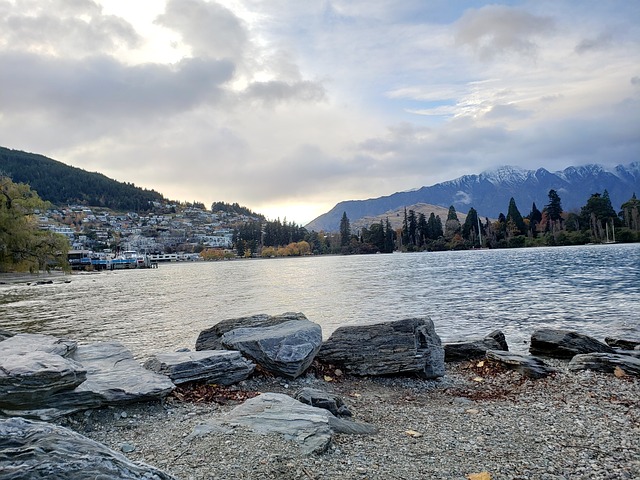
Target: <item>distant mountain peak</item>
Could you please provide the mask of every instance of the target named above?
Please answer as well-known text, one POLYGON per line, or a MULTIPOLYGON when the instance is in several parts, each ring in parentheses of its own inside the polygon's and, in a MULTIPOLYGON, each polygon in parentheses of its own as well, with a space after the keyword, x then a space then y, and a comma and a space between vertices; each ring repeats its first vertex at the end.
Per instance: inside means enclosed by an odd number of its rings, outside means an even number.
POLYGON ((534 202, 540 208, 548 203, 548 192, 552 189, 559 192, 564 211, 579 210, 593 193, 608 191, 614 208, 629 200, 634 192, 640 192, 640 162, 634 162, 628 165, 620 165, 610 169, 598 164, 567 167, 561 171, 551 172, 543 168, 528 170, 521 167, 505 165, 473 175, 465 175, 452 180, 390 195, 366 200, 354 200, 338 203, 333 209, 310 222, 306 227, 310 230, 337 231, 344 211, 352 223, 364 217, 373 217, 392 210, 422 203, 445 207, 454 206, 460 213, 466 213, 473 206, 481 217, 497 218, 499 214, 507 212, 509 200, 513 197, 522 215, 527 215, 534 202))

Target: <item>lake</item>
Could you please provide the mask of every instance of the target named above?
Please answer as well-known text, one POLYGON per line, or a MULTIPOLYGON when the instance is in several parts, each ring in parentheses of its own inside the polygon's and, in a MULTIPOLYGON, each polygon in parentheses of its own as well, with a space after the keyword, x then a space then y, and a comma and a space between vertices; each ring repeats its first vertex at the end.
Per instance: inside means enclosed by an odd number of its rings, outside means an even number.
POLYGON ((120 340, 141 360, 153 353, 187 347, 193 349, 199 332, 223 319, 260 313, 277 314, 289 311, 301 312, 322 327, 325 339, 339 326, 372 323, 418 316, 430 316, 444 341, 483 336, 497 328, 505 333, 511 350, 525 353, 532 331, 541 327, 574 329, 602 340, 606 336, 640 336, 640 244, 616 245, 587 246, 355 256, 335 256, 162 264, 155 269, 76 274, 65 277, 70 283, 59 281, 46 285, 0 284, 0 329, 70 337, 83 343, 107 340, 120 340))

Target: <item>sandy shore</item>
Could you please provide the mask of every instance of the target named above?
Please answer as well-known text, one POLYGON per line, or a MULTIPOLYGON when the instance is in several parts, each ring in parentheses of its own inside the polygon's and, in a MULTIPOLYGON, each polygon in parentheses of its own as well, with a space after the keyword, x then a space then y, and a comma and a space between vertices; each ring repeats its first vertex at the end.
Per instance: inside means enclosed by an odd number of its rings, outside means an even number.
POLYGON ((640 479, 640 379, 585 372, 567 372, 566 363, 557 361, 560 373, 541 380, 525 379, 515 372, 489 371, 472 363, 447 364, 447 376, 436 383, 415 378, 363 378, 333 375, 332 381, 325 381, 324 374, 311 373, 294 381, 262 376, 253 377, 228 391, 213 391, 218 400, 184 401, 172 396, 162 403, 142 404, 78 413, 59 422, 124 454, 132 460, 148 463, 182 479, 461 479, 469 478, 514 479, 640 479), (232 397, 241 399, 256 392, 274 392, 291 394, 306 385, 341 395, 353 413, 353 420, 371 423, 378 427, 380 433, 370 436, 336 435, 329 451, 320 455, 302 455, 296 443, 277 435, 257 435, 240 428, 230 433, 213 433, 200 437, 191 437, 194 427, 221 416, 240 402, 232 397))

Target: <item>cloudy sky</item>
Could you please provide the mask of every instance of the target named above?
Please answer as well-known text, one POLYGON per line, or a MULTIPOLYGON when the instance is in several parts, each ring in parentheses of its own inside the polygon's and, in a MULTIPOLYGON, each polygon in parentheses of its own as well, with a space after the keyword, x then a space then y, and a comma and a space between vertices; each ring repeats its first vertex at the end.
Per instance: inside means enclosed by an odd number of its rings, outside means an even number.
POLYGON ((305 224, 342 200, 378 197, 506 165, 559 170, 571 165, 598 163, 611 166, 640 160, 640 2, 634 0, 582 1, 544 0, 497 2, 442 0, 135 0, 0 0, 0 146, 44 154, 65 163, 158 191, 176 201, 237 202, 265 215, 305 224))

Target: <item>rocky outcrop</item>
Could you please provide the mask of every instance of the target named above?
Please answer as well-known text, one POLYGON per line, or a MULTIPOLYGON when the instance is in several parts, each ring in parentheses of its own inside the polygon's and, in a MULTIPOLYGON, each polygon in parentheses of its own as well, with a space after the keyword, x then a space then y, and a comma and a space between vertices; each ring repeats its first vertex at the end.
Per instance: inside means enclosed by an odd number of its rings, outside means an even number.
POLYGON ((135 464, 122 455, 96 442, 63 427, 47 423, 30 421, 20 418, 0 419, 0 478, 5 480, 40 479, 82 480, 111 479, 132 480, 136 479, 153 480, 172 480, 172 476, 145 464, 135 464))
POLYGON ((490 350, 486 352, 486 357, 489 363, 498 363, 509 369, 517 371, 525 377, 536 379, 543 378, 557 371, 553 367, 549 366, 540 359, 536 357, 511 353, 499 350, 490 350))
POLYGON ((18 353, 9 353, 3 352, 0 361, 0 409, 24 409, 44 407, 51 403, 51 397, 61 391, 74 389, 86 380, 86 371, 81 365, 74 361, 54 354, 40 351, 18 353))
MULTIPOLYGON (((306 405, 286 395, 274 393, 264 393, 245 402, 232 410, 216 422, 219 424, 245 427, 256 433, 279 433, 299 444, 302 453, 307 454, 324 452, 330 444, 334 433, 341 433, 371 435, 377 432, 376 428, 370 424, 357 423, 337 418, 327 410, 306 405)), ((199 434, 215 431, 215 424, 210 429, 198 427, 199 434)))
POLYGON ((640 345, 640 340, 634 339, 624 338, 605 337, 604 341, 608 345, 613 348, 625 350, 630 350, 639 349, 640 345))
POLYGON ((5 414, 40 418, 48 420, 74 411, 102 406, 163 398, 176 387, 166 376, 156 374, 145 369, 134 359, 130 351, 118 342, 105 342, 76 347, 76 343, 45 335, 19 334, 0 343, 0 407, 5 414))
POLYGON ((593 353, 589 354, 582 354, 574 356, 569 363, 569 369, 573 371, 584 370, 589 370, 607 373, 617 373, 620 375, 640 376, 640 359, 633 356, 620 354, 598 353, 593 353))
POLYGON ((341 397, 321 390, 306 387, 295 393, 294 398, 303 403, 314 407, 326 409, 336 416, 353 416, 341 397))
POLYGON ((196 350, 218 350, 224 348, 221 341, 222 336, 226 333, 237 328, 254 327, 265 327, 272 326, 291 321, 306 321, 308 320, 303 313, 288 312, 280 315, 274 315, 260 314, 251 316, 235 318, 223 320, 210 328, 202 331, 197 338, 195 346, 196 350))
POLYGON ((371 375, 418 374, 426 378, 437 378, 444 375, 444 351, 440 338, 436 333, 433 323, 430 318, 412 318, 397 321, 368 325, 339 327, 322 346, 317 357, 320 361, 341 366, 349 373, 356 375, 371 375))
POLYGON ((499 330, 495 330, 488 335, 481 339, 465 341, 451 342, 444 343, 445 359, 446 362, 457 361, 464 361, 482 358, 486 355, 487 350, 499 350, 508 351, 508 346, 504 334, 499 330))
POLYGON ((556 329, 539 329, 534 332, 531 337, 530 349, 529 350, 532 355, 536 355, 557 358, 565 358, 569 359, 578 354, 593 353, 615 353, 614 349, 606 344, 586 335, 572 331, 556 329))
POLYGON ((322 344, 322 331, 320 326, 310 321, 297 319, 269 326, 236 328, 225 333, 221 338, 221 342, 224 348, 239 351, 245 356, 250 358, 271 373, 289 378, 295 378, 301 375, 311 364, 322 344))
POLYGON ((222 385, 230 385, 246 379, 255 370, 255 365, 243 357, 238 351, 224 350, 215 350, 209 351, 205 350, 194 352, 177 352, 157 354, 152 356, 145 362, 144 367, 154 372, 168 376, 175 385, 196 381, 202 381, 222 385))

